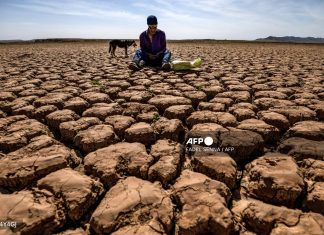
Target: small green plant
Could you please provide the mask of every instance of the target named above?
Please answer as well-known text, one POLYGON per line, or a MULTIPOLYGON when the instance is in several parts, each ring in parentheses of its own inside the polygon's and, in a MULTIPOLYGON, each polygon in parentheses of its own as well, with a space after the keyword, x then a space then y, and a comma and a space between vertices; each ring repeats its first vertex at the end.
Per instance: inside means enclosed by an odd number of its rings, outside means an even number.
POLYGON ((199 85, 195 86, 196 89, 200 91, 204 88, 202 85, 199 85))
POLYGON ((156 94, 151 90, 147 89, 147 93, 148 92, 152 95, 156 94))
POLYGON ((128 72, 129 77, 133 77, 134 75, 134 71, 129 71, 131 72, 128 72))
POLYGON ((160 115, 155 113, 153 116, 152 121, 153 123, 159 120, 160 119, 160 115))
POLYGON ((91 80, 91 82, 89 82, 93 85, 98 86, 100 85, 100 80, 91 80))

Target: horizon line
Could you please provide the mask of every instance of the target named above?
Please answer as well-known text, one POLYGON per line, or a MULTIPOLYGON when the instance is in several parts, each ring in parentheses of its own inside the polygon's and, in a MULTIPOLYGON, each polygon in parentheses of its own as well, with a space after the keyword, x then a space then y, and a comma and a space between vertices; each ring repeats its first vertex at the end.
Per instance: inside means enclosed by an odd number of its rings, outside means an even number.
MULTIPOLYGON (((43 38, 23 39, 0 39, 0 41, 25 41, 44 40, 140 40, 137 38, 92 38, 72 37, 52 37, 50 38, 43 38)), ((289 37, 293 38, 310 39, 308 38, 317 39, 324 39, 324 37, 318 37, 308 36, 304 37, 296 36, 273 36, 271 35, 264 38, 248 39, 238 39, 218 38, 190 38, 178 39, 170 38, 166 40, 179 40, 177 41, 183 40, 221 40, 240 41, 254 41, 260 39, 266 39, 274 37, 275 38, 285 38, 289 37)))

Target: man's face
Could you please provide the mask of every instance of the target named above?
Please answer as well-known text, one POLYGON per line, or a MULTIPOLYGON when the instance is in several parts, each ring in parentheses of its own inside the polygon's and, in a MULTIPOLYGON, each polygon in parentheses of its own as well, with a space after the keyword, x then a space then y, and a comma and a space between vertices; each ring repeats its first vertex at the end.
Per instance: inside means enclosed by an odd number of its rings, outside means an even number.
POLYGON ((155 34, 157 30, 157 25, 148 25, 149 33, 151 34, 155 34))

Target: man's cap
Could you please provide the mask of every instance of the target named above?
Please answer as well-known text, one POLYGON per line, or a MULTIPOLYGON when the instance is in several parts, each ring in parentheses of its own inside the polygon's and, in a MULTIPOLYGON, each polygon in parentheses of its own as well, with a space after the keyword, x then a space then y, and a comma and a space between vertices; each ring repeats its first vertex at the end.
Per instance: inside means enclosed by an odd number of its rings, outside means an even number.
POLYGON ((158 24, 156 16, 152 15, 151 15, 149 16, 148 16, 147 20, 147 24, 150 25, 157 25, 158 24))

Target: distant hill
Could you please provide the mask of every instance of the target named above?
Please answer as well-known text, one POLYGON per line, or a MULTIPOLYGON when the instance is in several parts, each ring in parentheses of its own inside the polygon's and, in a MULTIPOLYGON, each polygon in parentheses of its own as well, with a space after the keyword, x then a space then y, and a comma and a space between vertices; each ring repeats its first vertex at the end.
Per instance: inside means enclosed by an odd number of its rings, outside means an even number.
MULTIPOLYGON (((266 38, 261 38, 254 40, 238 40, 216 39, 179 39, 181 40, 168 39, 168 42, 177 43, 257 43, 276 42, 280 43, 284 42, 289 43, 324 43, 324 38, 304 37, 306 38, 290 36, 280 37, 270 36, 266 38)), ((113 39, 94 39, 72 38, 47 38, 43 39, 21 40, 18 39, 10 40, 0 40, 0 44, 19 44, 24 43, 22 44, 28 43, 26 44, 33 43, 55 43, 78 42, 107 42, 113 39)), ((137 40, 139 39, 134 39, 137 40)))
POLYGON ((300 37, 288 36, 280 37, 270 36, 266 38, 262 38, 256 39, 256 41, 271 42, 283 42, 300 43, 324 43, 324 38, 305 37, 300 37))
MULTIPOLYGON (((57 43, 76 42, 107 42, 113 39, 93 39, 73 38, 44 38, 46 39, 42 39, 22 40, 0 40, 0 44, 9 44, 30 43, 57 43)), ((253 42, 255 41, 241 40, 237 40, 217 39, 176 39, 178 40, 172 39, 168 39, 167 41, 171 43, 244 43, 253 42)), ((126 39, 128 40, 132 40, 133 39, 126 39)), ((133 40, 138 40, 139 39, 135 39, 133 40)))
POLYGON ((16 39, 18 40, 14 39, 12 40, 0 40, 0 43, 17 43, 24 42, 24 40, 22 40, 16 39))
POLYGON ((32 40, 33 42, 38 43, 57 42, 100 42, 109 40, 107 39, 91 39, 75 38, 48 38, 46 39, 36 39, 32 40))
MULTIPOLYGON (((0 44, 5 44, 24 43, 55 43, 76 42, 106 42, 114 39, 93 39, 73 38, 44 38, 46 39, 42 39, 22 40, 0 40, 0 44)), ((168 42, 177 43, 230 43, 235 42, 237 43, 252 42, 254 41, 248 40, 237 40, 217 39, 167 39, 168 42)), ((125 39, 127 40, 137 40, 139 39, 125 39)))
POLYGON ((24 43, 55 43, 74 42, 106 42, 110 39, 91 39, 73 38, 48 38, 46 39, 41 39, 23 40, 0 40, 0 44, 7 44, 24 43))

